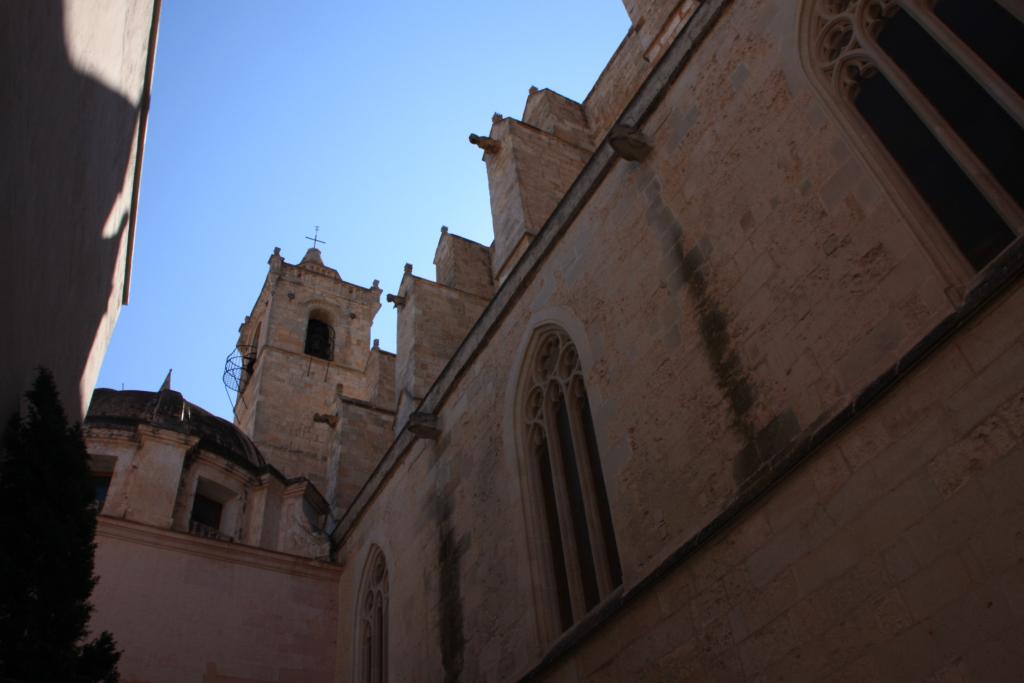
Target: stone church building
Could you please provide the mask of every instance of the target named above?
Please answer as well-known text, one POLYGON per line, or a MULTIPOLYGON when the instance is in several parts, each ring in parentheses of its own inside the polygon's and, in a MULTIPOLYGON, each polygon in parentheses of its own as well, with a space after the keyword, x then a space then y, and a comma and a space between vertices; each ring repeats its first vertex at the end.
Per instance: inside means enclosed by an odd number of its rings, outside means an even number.
POLYGON ((238 389, 234 426, 207 413, 165 384, 158 392, 99 390, 85 426, 104 505, 100 522, 95 627, 112 629, 122 647, 125 682, 696 681, 1011 681, 1024 669, 1024 179, 1024 4, 1013 0, 624 0, 633 25, 584 102, 532 88, 520 119, 495 115, 487 134, 476 134, 490 185, 494 242, 483 246, 441 229, 432 278, 408 265, 397 293, 346 281, 313 248, 295 263, 275 249, 227 374, 238 389), (381 304, 397 308, 397 354, 382 351, 369 336, 381 304))

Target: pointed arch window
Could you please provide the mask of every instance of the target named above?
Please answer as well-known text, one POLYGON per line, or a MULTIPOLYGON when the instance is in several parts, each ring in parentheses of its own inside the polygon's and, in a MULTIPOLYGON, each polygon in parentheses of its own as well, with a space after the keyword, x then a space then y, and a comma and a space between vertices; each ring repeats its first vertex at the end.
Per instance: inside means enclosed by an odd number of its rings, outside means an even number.
POLYGON ((805 57, 813 76, 843 112, 863 122, 930 213, 943 227, 956 252, 976 271, 983 268, 1024 231, 1024 172, 1020 161, 1024 147, 1024 11, 1014 0, 807 0, 803 26, 805 57))
POLYGON ((333 360, 335 335, 334 330, 327 322, 314 315, 308 319, 304 351, 308 355, 328 360, 333 360))
POLYGON ((545 589, 542 609, 552 611, 549 620, 557 633, 564 631, 603 600, 622 583, 622 573, 592 417, 578 352, 568 335, 556 328, 545 328, 535 338, 522 380, 522 436, 534 491, 535 514, 543 539, 539 553, 545 558, 545 589))
POLYGON ((388 627, 388 576, 387 565, 382 551, 376 545, 371 548, 364 570, 357 599, 355 655, 355 675, 354 680, 358 683, 383 683, 387 681, 388 627))

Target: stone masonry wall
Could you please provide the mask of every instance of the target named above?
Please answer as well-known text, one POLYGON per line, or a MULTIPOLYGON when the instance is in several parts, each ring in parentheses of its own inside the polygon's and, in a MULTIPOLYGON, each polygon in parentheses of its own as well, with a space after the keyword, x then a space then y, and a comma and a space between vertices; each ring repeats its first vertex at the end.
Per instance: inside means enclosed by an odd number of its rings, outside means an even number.
MULTIPOLYGON (((642 127, 655 146, 646 162, 616 162, 493 328, 474 337, 479 349, 440 405, 438 441, 418 440, 402 455, 369 504, 352 513, 354 522, 339 551, 346 563, 339 594, 341 639, 351 638, 353 593, 370 543, 381 545, 389 564, 391 612, 391 675, 399 680, 509 680, 528 673, 553 644, 541 640, 533 586, 546 578, 534 569, 527 519, 541 508, 523 480, 528 462, 519 454, 515 398, 520 360, 534 329, 546 322, 564 327, 580 350, 624 573, 625 595, 726 510, 764 464, 799 434, 835 414, 955 309, 946 292, 948 279, 920 244, 891 196, 852 147, 851 134, 827 114, 799 64, 795 2, 706 2, 693 21, 698 28, 717 4, 725 10, 642 127)), ((1024 387, 1021 290, 1019 286, 796 472, 656 587, 639 593, 607 626, 543 674, 557 680, 849 679, 965 674, 993 681, 1020 669, 1021 605, 1021 398, 1024 387)), ((343 654, 339 681, 352 671, 343 654)))
POLYGON ((480 244, 448 232, 446 228, 442 228, 442 234, 435 252, 434 263, 436 270, 436 283, 484 298, 490 298, 494 292, 494 285, 492 276, 490 250, 486 247, 480 244))
POLYGON ((583 106, 593 141, 600 142, 620 115, 640 85, 664 54, 666 48, 679 34, 702 0, 625 0, 625 5, 633 24, 614 55, 583 102, 583 106))
POLYGON ((398 353, 396 363, 396 395, 400 397, 395 425, 396 430, 401 428, 416 402, 423 397, 458 346, 487 303, 486 299, 409 274, 403 278, 400 293, 405 301, 400 310, 398 318, 398 353), (402 401, 402 396, 415 398, 414 402, 402 401))
POLYGON ((337 450, 337 458, 334 464, 336 481, 330 501, 338 516, 349 506, 394 438, 393 423, 395 416, 393 410, 385 410, 370 404, 346 399, 341 402, 338 413, 338 425, 335 430, 333 448, 337 450))
POLYGON ((1019 287, 775 490, 743 518, 633 604, 574 655, 569 666, 581 680, 783 680, 790 681, 944 680, 1011 681, 1022 663, 1016 644, 1024 634, 1024 499, 1024 305, 1024 287, 1019 287))
POLYGON ((501 150, 485 155, 487 165, 495 239, 494 264, 495 279, 500 283, 521 254, 520 245, 527 236, 535 234, 543 225, 561 197, 575 179, 589 155, 587 151, 569 144, 555 136, 512 119, 507 118, 492 124, 491 137, 501 142, 501 150))
POLYGON ((535 232, 543 226, 550 214, 576 177, 589 156, 588 151, 563 142, 558 138, 544 133, 513 120, 508 130, 509 142, 516 159, 518 179, 521 189, 529 232, 535 232))
MULTIPOLYGON (((518 182, 517 162, 513 153, 503 145, 499 153, 485 153, 483 159, 486 163, 490 205, 491 209, 494 240, 492 247, 492 262, 493 278, 496 284, 500 284, 502 280, 499 275, 505 263, 512 255, 520 241, 528 239, 527 234, 533 227, 528 225, 521 187, 518 182)), ((505 130, 511 126, 508 119, 504 119, 491 127, 490 135, 503 137, 505 130)))
POLYGON ((531 89, 524 111, 522 121, 527 124, 552 135, 576 147, 592 151, 593 147, 592 132, 589 128, 586 114, 582 105, 546 88, 544 89, 531 89))
POLYGON ((100 517, 97 536, 96 570, 101 578, 92 596, 96 609, 89 627, 95 631, 111 630, 124 653, 118 668, 125 683, 284 683, 288 682, 319 683, 333 680, 337 649, 335 588, 339 569, 333 565, 100 517))
POLYGON ((591 136, 595 143, 600 143, 618 118, 636 90, 650 72, 651 64, 642 58, 645 47, 638 31, 635 27, 630 29, 612 58, 583 102, 584 109, 591 131, 591 136))
POLYGON ((376 407, 393 410, 395 406, 395 383, 394 379, 395 371, 395 354, 380 350, 376 339, 368 359, 365 374, 368 393, 367 401, 376 407))

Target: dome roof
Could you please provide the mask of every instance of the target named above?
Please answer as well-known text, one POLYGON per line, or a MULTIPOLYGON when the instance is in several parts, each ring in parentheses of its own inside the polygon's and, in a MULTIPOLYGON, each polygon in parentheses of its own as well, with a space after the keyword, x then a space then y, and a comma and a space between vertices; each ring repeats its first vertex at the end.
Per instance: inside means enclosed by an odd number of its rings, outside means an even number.
POLYGON ((261 470, 266 467, 266 462, 250 438, 233 424, 185 400, 180 392, 167 388, 157 392, 134 390, 95 389, 85 421, 86 427, 133 427, 144 424, 199 438, 198 446, 203 450, 223 457, 234 463, 253 469, 261 470))

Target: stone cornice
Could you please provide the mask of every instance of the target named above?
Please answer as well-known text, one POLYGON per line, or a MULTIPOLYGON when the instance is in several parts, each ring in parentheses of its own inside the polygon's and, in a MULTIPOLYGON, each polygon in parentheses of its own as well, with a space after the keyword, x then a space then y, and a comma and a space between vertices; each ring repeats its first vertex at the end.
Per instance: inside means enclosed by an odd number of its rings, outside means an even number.
POLYGON ((375 405, 367 401, 344 396, 339 396, 339 402, 343 404, 354 406, 368 410, 382 413, 389 416, 393 416, 397 411, 375 405))
POLYGON ((148 442, 158 442, 181 447, 186 450, 194 446, 201 440, 199 436, 186 434, 158 425, 141 422, 136 425, 136 433, 144 446, 148 442))
POLYGON ((324 581, 337 581, 343 569, 343 565, 335 564, 255 547, 209 539, 176 531, 154 527, 121 519, 99 515, 97 519, 97 541, 102 544, 102 539, 107 538, 188 554, 237 565, 241 565, 274 572, 324 581))

